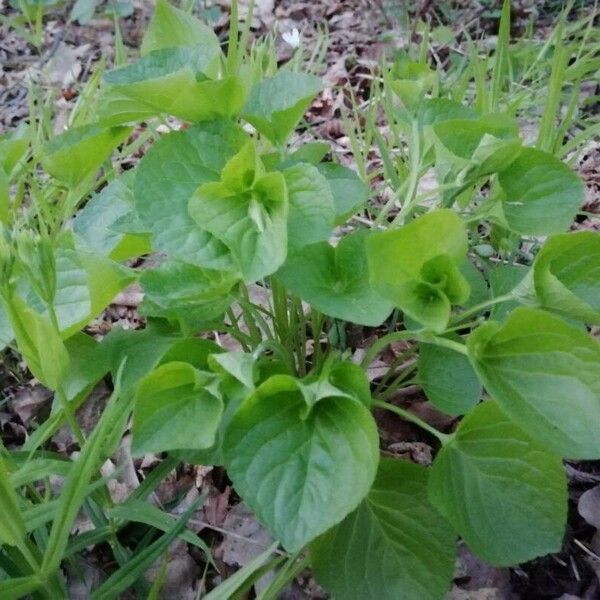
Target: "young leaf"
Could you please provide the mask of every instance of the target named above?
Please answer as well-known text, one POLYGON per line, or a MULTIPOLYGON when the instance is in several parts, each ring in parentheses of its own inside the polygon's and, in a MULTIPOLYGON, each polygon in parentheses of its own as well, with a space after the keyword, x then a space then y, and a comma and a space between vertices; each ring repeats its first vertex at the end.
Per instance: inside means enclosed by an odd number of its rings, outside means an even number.
POLYGON ((316 76, 300 73, 295 73, 282 69, 274 76, 264 80, 254 86, 242 112, 243 117, 275 145, 282 146, 285 142, 310 104, 313 97, 322 90, 322 83, 316 76))
POLYGON ((119 127, 107 128, 97 124, 92 124, 70 129, 62 134, 52 138, 45 146, 42 160, 42 164, 45 170, 57 179, 71 187, 75 186, 87 177, 93 174, 111 154, 115 147, 124 141, 132 130, 126 127, 119 127))
POLYGON ((560 458, 546 450, 510 421, 493 401, 488 401, 481 404, 465 417, 452 440, 442 448, 434 462, 429 481, 430 500, 452 524, 476 555, 493 565, 507 566, 560 550, 566 522, 567 506, 567 485, 565 473, 560 458))
POLYGON ((580 231, 573 233, 556 235, 547 240, 535 260, 533 269, 536 294, 542 306, 591 324, 600 325, 600 234, 592 231, 580 231))
POLYGON ((195 122, 233 116, 239 112, 244 101, 244 89, 241 81, 236 76, 219 81, 222 54, 219 47, 208 42, 191 46, 165 48, 154 51, 132 64, 108 72, 104 78, 106 86, 99 100, 101 122, 108 124, 119 124, 147 118, 161 114, 171 114, 183 120, 195 122))
POLYGON ((218 121, 192 127, 185 131, 172 133, 159 140, 146 154, 138 166, 134 187, 135 204, 140 220, 152 233, 152 243, 155 250, 166 253, 170 257, 208 268, 233 270, 233 264, 226 246, 205 230, 200 229, 188 213, 188 203, 195 190, 204 183, 219 180, 220 174, 227 161, 241 149, 247 139, 243 131, 232 122, 218 121))
POLYGON ((390 86, 393 91, 400 99, 405 107, 410 108, 417 106, 427 91, 431 90, 436 83, 437 79, 437 73, 426 64, 417 62, 412 60, 407 57, 400 57, 394 64, 389 74, 389 80, 390 86))
POLYGON ((289 290, 322 312, 330 316, 355 323, 371 326, 380 325, 392 311, 394 305, 369 285, 369 276, 365 244, 370 232, 362 231, 343 237, 337 247, 331 247, 327 241, 307 246, 290 255, 282 268, 277 272, 277 276, 289 290))
POLYGON ((157 0, 155 11, 144 36, 140 50, 142 57, 156 50, 167 48, 198 45, 202 44, 220 49, 219 40, 213 30, 190 14, 175 7, 166 0, 157 0))
POLYGON ((354 171, 340 165, 332 163, 323 163, 317 166, 319 171, 327 179, 333 198, 336 225, 342 224, 367 203, 370 192, 369 188, 354 171))
POLYGON ((4 171, 5 175, 9 178, 15 168, 25 156, 29 147, 30 129, 29 125, 25 122, 21 121, 20 125, 16 128, 0 136, 0 170, 4 171))
POLYGON ((334 597, 346 600, 363 600, 371 597, 380 600, 437 600, 443 597, 450 585, 454 568, 456 548, 455 536, 451 528, 430 504, 427 495, 428 471, 423 467, 400 460, 382 459, 374 484, 366 497, 357 508, 339 524, 313 542, 310 547, 311 564, 318 579, 334 597))
POLYGON ((582 181, 567 165, 550 154, 531 148, 526 148, 508 168, 499 173, 499 182, 505 194, 502 207, 506 222, 512 231, 525 235, 544 235, 563 232, 571 225, 583 201, 584 189, 582 181))
POLYGON ((288 227, 288 243, 291 250, 329 239, 334 225, 334 200, 328 182, 315 166, 304 163, 299 163, 284 170, 283 174, 286 182, 289 202, 288 227))
POLYGON ((441 332, 446 328, 452 304, 462 304, 469 297, 469 287, 459 268, 466 255, 468 243, 465 225, 456 213, 448 209, 440 209, 427 214, 401 228, 371 235, 366 241, 370 278, 382 295, 390 300, 410 317, 415 319, 431 330, 441 332))
POLYGON ((1 456, 0 457, 0 510, 2 517, 0 520, 0 544, 16 545, 22 542, 25 538, 26 533, 24 520, 18 504, 17 497, 10 479, 8 470, 1 456))
POLYGON ((564 457, 587 459, 600 458, 600 345, 586 333, 541 310, 520 307, 514 310, 503 326, 491 321, 480 327, 470 335, 467 345, 470 359, 486 388, 513 421, 533 436, 564 457))
POLYGON ((432 344, 422 343, 420 347, 418 367, 419 381, 428 399, 438 408, 448 414, 453 415, 465 414, 480 400, 482 393, 482 387, 467 357, 451 349, 432 344))
POLYGON ((237 410, 226 433, 224 446, 228 472, 237 490, 261 520, 290 552, 294 552, 341 520, 356 507, 369 490, 375 476, 378 460, 378 438, 376 425, 368 409, 360 402, 339 391, 339 395, 324 397, 310 405, 304 397, 301 383, 289 376, 275 375, 265 382, 237 410))
POLYGON ((9 316, 4 306, 4 302, 0 296, 0 351, 7 347, 14 338, 14 333, 11 325, 9 316))
MULTIPOLYGON (((280 172, 271 172, 254 180, 249 188, 243 192, 234 190, 225 182, 203 184, 189 201, 189 213, 200 227, 214 236, 230 250, 231 255, 245 282, 253 282, 275 272, 285 260, 287 252, 287 222, 289 205, 285 180, 280 172)), ((238 156, 229 161, 237 164, 238 156)), ((227 174, 227 164, 223 173, 227 174)))
POLYGON ((214 376, 199 371, 189 364, 182 362, 173 362, 159 366, 139 383, 136 393, 134 409, 132 452, 138 456, 178 449, 196 450, 210 447, 214 442, 223 409, 223 403, 214 386, 214 376))

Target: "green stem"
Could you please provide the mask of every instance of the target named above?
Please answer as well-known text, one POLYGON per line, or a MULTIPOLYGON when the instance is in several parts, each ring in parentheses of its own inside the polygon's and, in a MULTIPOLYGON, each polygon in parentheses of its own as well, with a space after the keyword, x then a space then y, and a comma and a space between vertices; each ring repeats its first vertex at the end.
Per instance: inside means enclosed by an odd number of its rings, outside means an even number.
POLYGON ((421 342, 434 344, 438 346, 447 348, 455 351, 463 355, 467 355, 467 350, 466 345, 456 341, 446 338, 433 335, 423 335, 420 339, 421 342))
POLYGON ((393 342, 414 339, 418 338, 420 332, 410 331, 400 331, 398 332, 392 332, 381 337, 370 346, 361 362, 361 366, 366 369, 368 368, 378 354, 386 347, 393 342))
POLYGON ((452 437, 451 435, 445 434, 432 427, 424 421, 409 411, 408 411, 397 406, 384 401, 373 399, 373 406, 387 410, 394 413, 404 419, 418 426, 438 439, 442 444, 446 444, 452 437))
POLYGON ((483 311, 486 309, 498 304, 510 301, 516 299, 512 293, 509 293, 504 295, 485 301, 472 307, 456 316, 453 320, 453 323, 459 323, 466 319, 483 311))

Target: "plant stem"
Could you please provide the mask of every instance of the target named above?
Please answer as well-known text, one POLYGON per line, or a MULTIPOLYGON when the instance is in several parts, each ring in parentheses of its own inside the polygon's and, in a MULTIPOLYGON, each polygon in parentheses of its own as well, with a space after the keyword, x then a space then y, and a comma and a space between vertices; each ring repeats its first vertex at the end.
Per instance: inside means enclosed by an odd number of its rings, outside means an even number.
POLYGON ((438 439, 442 444, 446 444, 453 436, 440 432, 412 413, 397 406, 384 401, 373 399, 373 406, 387 410, 394 413, 404 419, 418 426, 438 439))
POLYGON ((373 361, 378 354, 386 347, 390 344, 396 341, 402 341, 412 339, 417 339, 419 335, 419 332, 411 331, 401 331, 397 332, 392 332, 381 337, 370 346, 361 362, 361 366, 366 369, 373 361))
POLYGON ((455 323, 459 323, 468 318, 481 312, 486 309, 498 304, 510 301, 516 299, 512 293, 508 293, 490 300, 483 302, 472 307, 456 316, 452 321, 455 323))

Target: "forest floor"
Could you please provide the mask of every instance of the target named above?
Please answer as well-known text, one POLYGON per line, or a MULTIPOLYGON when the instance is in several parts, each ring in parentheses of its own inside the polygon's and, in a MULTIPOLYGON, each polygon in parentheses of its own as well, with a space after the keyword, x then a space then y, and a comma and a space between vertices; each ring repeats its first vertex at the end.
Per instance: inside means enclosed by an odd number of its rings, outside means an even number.
MULTIPOLYGON (((327 31, 323 70, 324 89, 305 117, 310 126, 301 135, 303 139, 320 139, 330 144, 331 152, 342 164, 353 165, 352 143, 343 121, 353 95, 358 105, 368 100, 373 73, 384 53, 389 54, 419 38, 414 24, 424 19, 446 28, 453 35, 443 43, 432 42, 433 53, 442 70, 459 34, 469 33, 472 38, 495 35, 499 15, 490 2, 418 2, 407 25, 387 0, 257 0, 252 30, 257 35, 274 32, 280 62, 290 59, 294 50, 280 35, 298 28, 302 43, 311 49, 327 31)), ((99 14, 84 25, 69 21, 67 8, 49 8, 44 19, 39 49, 10 24, 17 13, 6 0, 0 2, 0 76, 0 134, 29 117, 28 83, 35 80, 49 93, 55 131, 62 130, 83 86, 99 63, 114 61, 115 29, 113 19, 99 14)), ((570 487, 570 516, 563 551, 508 570, 489 567, 461 548, 451 600, 494 600, 520 598, 600 599, 600 534, 594 525, 600 528, 600 461, 567 464, 570 487)), ((172 473, 157 491, 163 501, 188 492, 192 486, 209 498, 192 524, 212 546, 223 578, 245 564, 270 543, 270 537, 236 496, 222 470, 188 465, 172 473)), ((23 372, 20 365, 7 354, 0 365, 0 434, 7 448, 21 445, 33 421, 49 407, 50 395, 23 372)), ((203 573, 198 559, 183 542, 173 545, 164 597, 183 599, 194 598, 203 573)), ((402 455, 422 464, 430 463, 432 449, 415 428, 394 418, 380 417, 384 447, 389 454, 402 455)), ((117 325, 133 328, 143 327, 134 293, 120 296, 94 325, 91 332, 101 336, 117 325)), ((600 212, 600 142, 594 141, 576 166, 587 187, 586 212, 600 212)), ((126 51, 134 56, 152 12, 152 1, 133 0, 133 13, 119 20, 126 51)), ((556 19, 556 2, 542 8, 538 2, 514 2, 514 28, 518 32, 534 14, 537 34, 542 40, 556 19)), ((104 558, 89 556, 82 579, 74 578, 70 590, 73 598, 87 598, 90 586, 99 579, 98 566, 104 558)), ((307 571, 281 597, 295 600, 326 597, 307 571)), ((448 418, 425 401, 420 389, 410 389, 406 401, 426 420, 434 424, 448 418)), ((213 0, 206 12, 218 34, 225 38, 229 17, 227 0, 213 0)), ((151 470, 154 463, 134 461, 128 456, 132 472, 115 482, 114 493, 126 497, 133 479, 151 470)), ((71 453, 74 441, 64 431, 53 440, 57 452, 71 453)), ((85 429, 91 429, 97 415, 93 401, 81 418, 85 429)), ((367 154, 368 169, 382 165, 376 145, 367 154)), ((576 227, 600 229, 599 220, 583 219, 576 227)), ((392 346, 383 361, 392 361, 401 349, 392 346)), ((105 390, 96 391, 100 399, 105 390)), ((121 449, 127 455, 127 443, 121 449)))

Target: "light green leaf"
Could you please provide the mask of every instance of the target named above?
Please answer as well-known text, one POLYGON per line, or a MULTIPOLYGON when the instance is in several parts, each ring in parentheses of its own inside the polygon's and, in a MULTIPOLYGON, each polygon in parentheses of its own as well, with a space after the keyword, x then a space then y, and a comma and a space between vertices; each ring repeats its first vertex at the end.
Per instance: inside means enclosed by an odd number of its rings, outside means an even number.
POLYGON ((260 519, 290 552, 298 551, 308 542, 340 521, 353 510, 367 493, 374 479, 379 458, 377 428, 369 411, 360 401, 352 399, 340 391, 340 395, 321 398, 309 408, 298 381, 289 376, 275 375, 265 382, 237 410, 226 433, 224 445, 228 472, 236 489, 260 519))
POLYGON ((203 44, 220 48, 219 40, 213 30, 192 15, 173 6, 166 0, 157 0, 155 11, 144 36, 140 52, 143 57, 153 51, 165 48, 188 46, 203 44))
POLYGON ((370 193, 369 188, 354 171, 340 165, 332 163, 323 163, 318 165, 318 169, 323 176, 327 179, 333 197, 335 217, 335 224, 339 225, 344 223, 361 208, 366 204, 370 193))
POLYGON ((94 195, 78 213, 73 221, 73 230, 77 237, 77 244, 82 247, 96 252, 113 259, 119 261, 149 253, 151 249, 147 235, 126 234, 122 232, 113 230, 112 226, 134 210, 134 200, 132 190, 125 184, 122 178, 113 181, 99 193, 94 195))
POLYGON ((179 261, 167 261, 157 268, 143 271, 140 282, 145 294, 140 310, 141 314, 160 317, 178 321, 185 330, 197 331, 202 327, 224 313, 233 300, 232 289, 238 279, 231 273, 206 269, 179 261))
POLYGON ((380 325, 392 311, 393 303, 380 295, 377 290, 370 286, 365 243, 369 236, 368 232, 362 231, 343 237, 336 248, 324 242, 307 246, 288 256, 286 263, 277 271, 277 276, 289 290, 325 314, 339 319, 370 326, 380 325))
MULTIPOLYGON (((245 282, 250 283, 258 280, 276 271, 285 260, 287 252, 287 222, 289 205, 285 180, 280 172, 272 172, 256 179, 250 188, 243 192, 235 192, 224 182, 203 184, 196 192, 189 202, 189 213, 199 226, 212 235, 228 248, 234 261, 245 282)), ((237 156, 231 160, 237 162, 237 156)))
POLYGON ((42 583, 37 575, 31 575, 24 577, 18 577, 0 581, 0 596, 5 600, 14 600, 25 597, 34 592, 41 587, 42 583))
POLYGON ((9 315, 4 307, 4 302, 0 296, 0 351, 7 347, 14 338, 14 333, 10 321, 9 315))
POLYGON ((10 480, 10 475, 2 457, 0 457, 0 512, 3 516, 0 520, 0 544, 16 545, 21 543, 25 538, 26 533, 24 520, 18 504, 17 496, 10 480))
POLYGON ((452 304, 463 304, 469 296, 469 286, 459 268, 466 255, 468 243, 465 225, 456 213, 448 209, 441 209, 426 214, 402 228, 374 234, 367 239, 367 254, 371 281, 383 296, 390 300, 410 317, 436 332, 442 332, 447 326, 452 304))
POLYGON ((45 145, 42 163, 45 170, 57 179, 71 187, 76 185, 99 169, 103 162, 109 158, 113 150, 129 136, 131 129, 126 127, 115 127, 109 128, 96 124, 92 124, 70 129, 64 133, 53 138, 45 145))
POLYGON ((482 387, 467 357, 451 349, 432 344, 422 343, 420 347, 418 370, 419 381, 428 399, 439 409, 450 415, 460 415, 466 413, 480 400, 482 393, 482 387))
POLYGON ((309 106, 312 98, 323 89, 320 79, 314 76, 302 73, 296 73, 282 68, 275 76, 264 80, 255 85, 251 92, 242 112, 243 117, 261 133, 276 145, 283 145, 309 106))
POLYGON ((510 421, 493 401, 483 403, 465 417, 452 440, 442 448, 435 460, 430 477, 429 488, 431 501, 452 524, 477 556, 496 566, 507 566, 560 550, 566 522, 567 508, 567 481, 560 458, 546 450, 510 421))
POLYGON ((586 333, 541 310, 521 307, 514 310, 503 326, 490 322, 478 328, 468 339, 469 356, 486 388, 513 421, 533 436, 564 457, 571 458, 592 459, 600 456, 600 345, 586 333))
POLYGON ((29 144, 30 130, 28 124, 22 121, 18 127, 0 136, 0 169, 10 178, 12 172, 19 163, 26 155, 29 144))
POLYGON ((592 231, 580 231, 572 233, 556 235, 548 239, 536 257, 533 268, 535 289, 536 294, 542 306, 594 325, 600 325, 600 234, 592 231))
POLYGON ((208 232, 197 225, 188 213, 188 201, 198 187, 206 182, 219 180, 221 171, 229 159, 241 149, 247 139, 242 130, 231 122, 219 121, 193 127, 185 131, 172 133, 159 140, 147 153, 139 164, 134 185, 135 204, 140 220, 152 233, 152 243, 155 250, 166 253, 170 257, 209 268, 232 270, 233 266, 227 247, 208 232))
POLYGON ((512 231, 526 235, 544 235, 562 232, 569 228, 582 204, 584 193, 583 183, 575 173, 564 163, 550 154, 531 148, 523 150, 517 159, 506 169, 499 174, 499 182, 505 194, 505 198, 502 203, 502 208, 506 222, 512 231))
POLYGON ((43 385, 52 390, 56 390, 60 383, 64 379, 69 363, 68 353, 61 339, 49 319, 32 309, 18 296, 13 296, 10 302, 6 304, 7 311, 10 317, 12 328, 14 332, 17 346, 31 372, 43 385))
POLYGON ((170 114, 187 121, 198 122, 236 116, 240 111, 245 99, 244 81, 237 75, 219 79, 222 54, 219 47, 209 43, 190 46, 156 50, 132 64, 109 72, 105 76, 106 85, 100 97, 100 116, 103 122, 110 124, 126 123, 162 114, 170 114))
POLYGON ((334 223, 334 199, 328 182, 315 166, 304 163, 299 163, 284 170, 283 174, 285 178, 288 194, 289 203, 288 226, 288 243, 290 249, 301 248, 313 243, 328 240, 333 229, 334 223))
POLYGON ((338 525, 313 542, 310 547, 311 564, 317 578, 335 598, 346 600, 437 600, 442 599, 450 586, 454 568, 456 548, 455 536, 451 528, 430 504, 427 495, 427 469, 401 460, 383 459, 380 463, 376 479, 367 496, 355 511, 349 515, 338 525))
POLYGON ((136 456, 179 449, 197 450, 210 447, 214 442, 224 405, 215 388, 214 376, 197 370, 192 365, 182 362, 173 362, 159 366, 139 383, 136 393, 134 410, 132 451, 136 456))
POLYGON ((410 108, 414 107, 420 102, 427 91, 431 90, 437 81, 437 73, 426 64, 417 62, 412 60, 407 57, 400 57, 394 64, 389 74, 389 80, 390 86, 393 91, 400 99, 406 108, 410 108))

